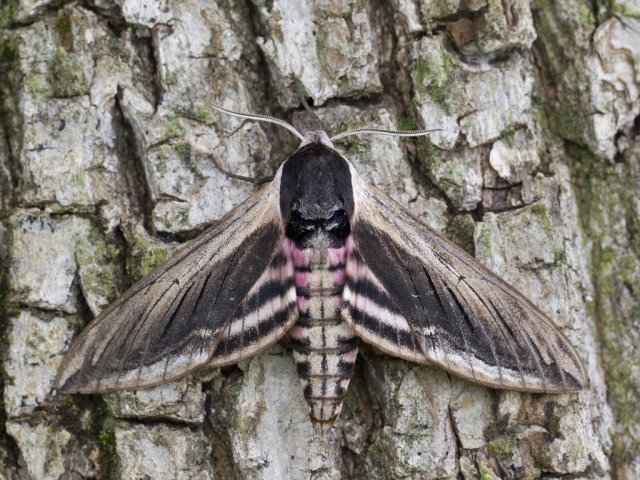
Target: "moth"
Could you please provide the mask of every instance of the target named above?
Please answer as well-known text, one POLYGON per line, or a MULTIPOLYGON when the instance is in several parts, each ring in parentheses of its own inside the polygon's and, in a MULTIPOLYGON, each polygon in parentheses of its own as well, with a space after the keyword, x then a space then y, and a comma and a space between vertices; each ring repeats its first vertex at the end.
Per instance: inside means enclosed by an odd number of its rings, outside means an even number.
POLYGON ((579 357, 563 333, 535 305, 461 249, 424 224, 409 211, 363 179, 332 143, 349 135, 364 133, 421 135, 429 132, 394 132, 372 129, 348 131, 330 138, 323 128, 300 133, 290 124, 272 117, 236 113, 213 105, 216 110, 243 118, 275 123, 288 129, 302 141, 298 149, 282 164, 272 180, 147 277, 137 283, 93 320, 74 340, 59 369, 55 385, 59 393, 91 393, 150 387, 185 376, 194 370, 229 365, 258 354, 288 334, 313 425, 321 435, 329 431, 338 416, 354 369, 359 341, 367 342, 385 353, 418 364, 435 365, 461 378, 494 388, 553 393, 579 390, 586 385, 585 371, 579 357))

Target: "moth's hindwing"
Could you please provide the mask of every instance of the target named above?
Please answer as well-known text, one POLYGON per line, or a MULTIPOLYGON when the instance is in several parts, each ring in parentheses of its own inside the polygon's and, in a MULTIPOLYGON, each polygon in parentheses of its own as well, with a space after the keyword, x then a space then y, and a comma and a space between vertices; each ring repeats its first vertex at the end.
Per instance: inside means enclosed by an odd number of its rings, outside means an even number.
POLYGON ((354 185, 356 208, 352 225, 353 244, 348 259, 345 293, 345 317, 364 340, 393 355, 422 363, 433 363, 461 377, 493 387, 536 392, 554 392, 578 390, 586 384, 586 376, 580 359, 566 338, 545 315, 523 296, 459 248, 433 231, 380 191, 357 179, 354 185))
POLYGON ((90 323, 73 342, 59 370, 56 385, 59 393, 100 392, 119 389, 148 387, 177 378, 211 363, 218 364, 215 354, 220 342, 224 342, 225 358, 240 359, 277 340, 283 333, 284 325, 291 323, 291 280, 287 266, 282 266, 283 227, 277 206, 277 186, 272 183, 235 208, 218 223, 180 251, 158 270, 135 285, 90 323), (244 325, 251 324, 244 336, 233 335, 239 322, 244 325))
POLYGON ((221 340, 209 365, 218 366, 237 363, 241 360, 255 355, 278 340, 294 325, 298 317, 298 311, 296 305, 296 290, 294 282, 294 271, 291 259, 290 242, 284 241, 269 266, 262 274, 248 293, 231 320, 223 331, 221 340))

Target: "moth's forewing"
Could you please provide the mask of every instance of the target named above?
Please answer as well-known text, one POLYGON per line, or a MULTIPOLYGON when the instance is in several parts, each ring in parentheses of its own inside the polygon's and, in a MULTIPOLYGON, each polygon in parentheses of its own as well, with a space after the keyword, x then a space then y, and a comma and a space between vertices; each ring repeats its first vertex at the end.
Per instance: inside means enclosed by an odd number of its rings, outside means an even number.
POLYGON ((351 226, 354 245, 348 268, 359 275, 348 275, 345 291, 346 317, 362 338, 391 354, 422 363, 433 363, 463 378, 493 387, 536 392, 554 392, 578 390, 586 386, 586 375, 579 357, 565 336, 545 315, 521 294, 451 242, 440 236, 387 196, 364 182, 353 171, 355 211, 351 226), (406 334, 411 331, 421 354, 406 334))
MULTIPOLYGON (((348 250, 348 259, 346 271, 347 277, 344 292, 345 307, 343 311, 346 320, 351 324, 362 339, 390 355, 418 363, 424 363, 425 359, 422 349, 413 330, 398 305, 398 300, 393 297, 363 260, 360 254, 351 240, 348 250)), ((380 250, 377 254, 385 254, 384 250, 380 250)), ((360 248, 367 248, 365 244, 360 248)))
MULTIPOLYGON (((118 389, 147 387, 177 378, 211 363, 218 344, 225 337, 227 355, 236 347, 235 358, 243 357, 242 350, 256 345, 248 339, 235 339, 227 327, 241 316, 250 316, 256 300, 265 300, 263 291, 249 296, 250 306, 244 304, 245 297, 268 269, 282 244, 284 229, 279 212, 279 177, 233 210, 201 236, 186 246, 156 271, 136 284, 88 325, 73 342, 59 369, 56 383, 57 391, 64 393, 80 393, 101 392, 118 389)), ((278 308, 289 312, 291 303, 290 281, 282 277, 279 297, 288 299, 278 308)), ((275 341, 274 332, 282 336, 282 328, 274 328, 268 336, 269 341, 275 341)), ((284 321, 291 322, 289 314, 284 321)))

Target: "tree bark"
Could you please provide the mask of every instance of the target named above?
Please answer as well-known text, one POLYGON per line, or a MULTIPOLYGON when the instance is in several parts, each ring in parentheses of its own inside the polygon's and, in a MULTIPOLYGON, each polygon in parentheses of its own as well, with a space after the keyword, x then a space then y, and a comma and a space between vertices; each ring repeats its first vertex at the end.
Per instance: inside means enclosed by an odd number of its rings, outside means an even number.
POLYGON ((2 324, 4 427, 0 432, 0 478, 310 479, 640 478, 640 210, 640 9, 634 0, 553 2, 544 0, 477 0, 446 2, 423 0, 327 0, 170 1, 90 0, 75 2, 14 0, 0 4, 0 317, 2 324), (226 176, 220 169, 257 177, 272 174, 298 143, 285 130, 217 115, 206 103, 284 118, 303 129, 310 121, 299 104, 297 81, 331 133, 357 127, 441 129, 426 139, 403 140, 387 137, 354 137, 337 145, 362 175, 475 256, 540 306, 568 336, 588 368, 590 387, 577 394, 541 395, 492 390, 458 379, 437 368, 417 366, 363 346, 342 415, 326 440, 313 431, 289 347, 285 343, 235 367, 198 374, 146 391, 51 399, 55 372, 71 340, 88 320, 170 255, 172 251, 247 197, 255 186, 226 176))

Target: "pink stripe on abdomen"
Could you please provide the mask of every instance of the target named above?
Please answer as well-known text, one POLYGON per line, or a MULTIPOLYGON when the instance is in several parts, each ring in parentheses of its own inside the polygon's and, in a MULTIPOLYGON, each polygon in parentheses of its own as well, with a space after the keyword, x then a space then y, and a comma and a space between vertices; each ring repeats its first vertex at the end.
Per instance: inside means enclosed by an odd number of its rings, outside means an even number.
POLYGON ((295 271, 294 275, 299 315, 298 323, 289 331, 294 347, 294 359, 300 376, 304 383, 304 395, 311 408, 310 417, 316 429, 322 434, 327 433, 340 413, 357 354, 358 339, 352 329, 342 318, 341 311, 343 300, 342 293, 346 278, 345 266, 347 250, 346 245, 336 248, 311 248, 301 249, 292 244, 291 255, 295 271))

